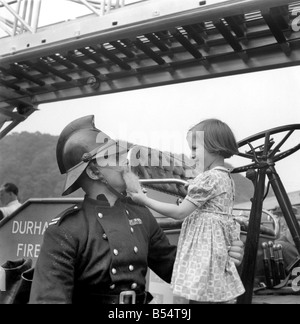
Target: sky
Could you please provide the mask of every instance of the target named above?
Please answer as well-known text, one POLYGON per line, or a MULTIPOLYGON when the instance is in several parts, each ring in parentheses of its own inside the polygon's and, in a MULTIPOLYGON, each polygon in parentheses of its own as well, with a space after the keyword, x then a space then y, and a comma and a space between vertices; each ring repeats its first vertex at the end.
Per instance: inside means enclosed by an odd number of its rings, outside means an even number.
MULTIPOLYGON (((39 110, 14 129, 14 133, 23 131, 47 133, 57 136, 67 124, 75 119, 88 115, 94 115, 96 127, 100 129, 113 138, 172 152, 190 154, 186 141, 186 132, 193 125, 207 118, 217 118, 227 123, 232 129, 238 141, 263 131, 276 127, 293 124, 300 124, 300 98, 299 94, 300 76, 300 67, 296 67, 207 80, 179 84, 175 85, 132 91, 40 105, 39 110)), ((300 175, 299 171, 300 151, 277 163, 276 168, 288 192, 300 191, 300 175)), ((299 131, 287 141, 288 148, 297 145, 300 141, 299 131)), ((243 159, 230 159, 229 162, 236 166, 241 166, 250 162, 243 159)))
MULTIPOLYGON (((300 78, 300 67, 293 67, 227 77, 184 83, 173 85, 132 91, 40 105, 39 110, 12 131, 19 132, 25 131, 46 133, 58 136, 62 130, 68 123, 77 118, 88 115, 94 115, 96 127, 105 132, 113 138, 125 140, 130 142, 176 153, 189 153, 186 141, 186 132, 193 125, 207 118, 218 118, 227 123, 232 129, 238 141, 260 132, 276 127, 293 124, 300 124, 300 98, 299 94, 300 78)), ((277 163, 276 168, 288 192, 300 191, 300 174, 299 170, 300 150, 298 152, 277 163)), ((235 158, 227 161, 235 166, 239 166, 250 163, 246 160, 235 158)), ((291 147, 300 142, 300 131, 286 143, 291 147)), ((48 17, 53 17, 54 12, 48 11, 48 17)))

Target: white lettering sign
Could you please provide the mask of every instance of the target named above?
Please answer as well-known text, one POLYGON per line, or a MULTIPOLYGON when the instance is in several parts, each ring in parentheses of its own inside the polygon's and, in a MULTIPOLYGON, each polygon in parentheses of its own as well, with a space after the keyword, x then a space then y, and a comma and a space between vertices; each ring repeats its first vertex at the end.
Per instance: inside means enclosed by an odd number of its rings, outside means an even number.
POLYGON ((41 246, 40 244, 31 244, 19 243, 17 247, 17 257, 32 258, 36 258, 38 257, 40 252, 41 246))
POLYGON ((48 226, 48 224, 47 222, 43 222, 23 221, 14 221, 13 223, 12 230, 12 234, 31 235, 44 235, 44 233, 48 226))

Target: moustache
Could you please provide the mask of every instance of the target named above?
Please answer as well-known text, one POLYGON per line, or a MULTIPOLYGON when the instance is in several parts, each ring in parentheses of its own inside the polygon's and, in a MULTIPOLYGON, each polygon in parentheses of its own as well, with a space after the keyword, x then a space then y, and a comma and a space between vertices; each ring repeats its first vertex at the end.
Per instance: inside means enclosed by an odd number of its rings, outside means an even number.
POLYGON ((141 189, 139 178, 136 174, 131 171, 129 167, 127 167, 124 171, 122 175, 125 183, 126 184, 127 192, 136 193, 138 193, 141 189))

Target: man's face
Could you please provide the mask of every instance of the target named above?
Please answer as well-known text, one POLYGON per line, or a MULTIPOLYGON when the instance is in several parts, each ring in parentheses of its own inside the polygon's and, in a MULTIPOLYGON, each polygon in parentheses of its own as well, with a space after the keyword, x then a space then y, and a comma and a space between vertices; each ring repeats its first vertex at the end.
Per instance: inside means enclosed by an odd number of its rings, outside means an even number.
POLYGON ((11 201, 11 197, 10 193, 6 192, 4 187, 1 187, 0 190, 0 204, 1 206, 5 206, 11 201))
POLYGON ((126 190, 126 186, 125 182, 123 178, 123 174, 125 170, 125 167, 108 167, 104 168, 101 168, 101 172, 110 185, 117 190, 117 191, 122 192, 126 190))
POLYGON ((97 160, 96 160, 101 172, 110 185, 118 191, 122 192, 126 190, 126 186, 125 182, 123 178, 123 174, 127 169, 128 167, 127 152, 122 154, 111 152, 110 154, 105 156, 105 160, 101 155, 97 156, 97 160))

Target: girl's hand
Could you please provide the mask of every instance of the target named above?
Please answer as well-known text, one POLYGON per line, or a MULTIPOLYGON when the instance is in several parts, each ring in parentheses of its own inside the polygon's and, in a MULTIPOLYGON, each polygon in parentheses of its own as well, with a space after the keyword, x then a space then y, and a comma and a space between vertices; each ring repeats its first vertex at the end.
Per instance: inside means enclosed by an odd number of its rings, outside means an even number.
POLYGON ((144 190, 142 189, 140 184, 139 179, 134 173, 127 171, 123 173, 123 178, 126 184, 126 188, 127 194, 131 197, 134 202, 145 205, 145 200, 147 197, 144 190))
POLYGON ((241 241, 237 241, 233 242, 231 247, 229 251, 229 255, 232 259, 236 266, 240 266, 243 260, 244 254, 244 243, 241 241))

